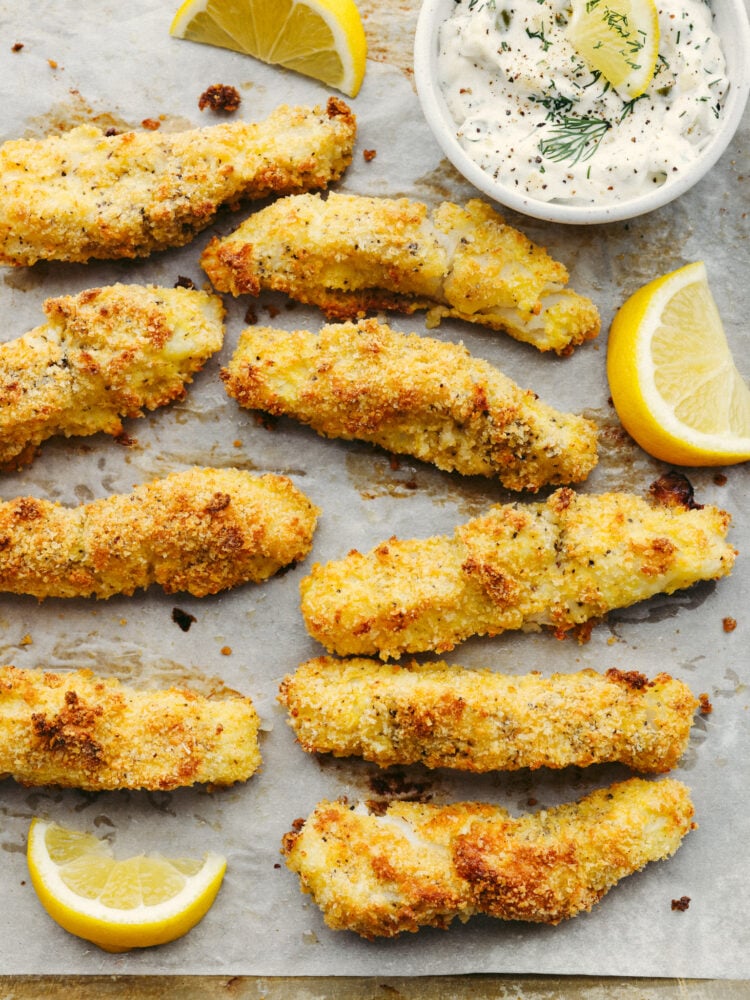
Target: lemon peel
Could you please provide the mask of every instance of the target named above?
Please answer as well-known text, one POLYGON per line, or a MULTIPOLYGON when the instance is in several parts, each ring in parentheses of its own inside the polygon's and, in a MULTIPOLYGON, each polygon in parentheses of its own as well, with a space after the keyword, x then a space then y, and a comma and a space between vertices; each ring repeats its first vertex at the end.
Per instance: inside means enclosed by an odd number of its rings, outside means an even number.
POLYGON ((36 817, 30 825, 27 847, 27 860, 33 886, 45 910, 64 929, 111 952, 119 952, 166 943, 184 935, 201 920, 213 903, 224 877, 227 861, 222 857, 209 851, 202 860, 141 855, 120 861, 114 859, 110 845, 90 834, 69 829, 36 817))
POLYGON ((608 340, 607 372, 612 400, 623 427, 647 453, 670 464, 689 466, 714 466, 740 463, 750 459, 750 391, 735 364, 714 297, 710 289, 704 263, 699 261, 671 272, 641 287, 620 307, 612 323, 608 340))
POLYGON ((249 55, 268 63, 281 66, 314 78, 353 97, 359 92, 365 72, 367 44, 361 17, 354 0, 185 0, 176 12, 169 33, 175 37, 226 48, 249 55))
POLYGON ((654 0, 572 0, 572 15, 565 34, 578 53, 591 68, 601 73, 620 95, 632 99, 639 97, 646 91, 654 75, 657 61, 660 34, 657 9, 654 0))

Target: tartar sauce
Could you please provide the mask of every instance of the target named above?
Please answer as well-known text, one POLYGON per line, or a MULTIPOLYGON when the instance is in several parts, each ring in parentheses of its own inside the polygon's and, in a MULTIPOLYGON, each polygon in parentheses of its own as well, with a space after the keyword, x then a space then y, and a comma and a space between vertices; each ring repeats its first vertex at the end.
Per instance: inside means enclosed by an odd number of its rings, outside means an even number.
POLYGON ((645 94, 633 100, 622 99, 596 71, 589 69, 564 34, 571 13, 569 0, 457 0, 455 12, 441 27, 438 66, 439 83, 457 128, 457 137, 469 156, 493 177, 540 201, 577 204, 618 200, 644 193, 676 177, 694 160, 715 130, 728 84, 720 42, 712 26, 711 8, 702 0, 657 0, 660 30, 659 54, 654 76, 645 94))

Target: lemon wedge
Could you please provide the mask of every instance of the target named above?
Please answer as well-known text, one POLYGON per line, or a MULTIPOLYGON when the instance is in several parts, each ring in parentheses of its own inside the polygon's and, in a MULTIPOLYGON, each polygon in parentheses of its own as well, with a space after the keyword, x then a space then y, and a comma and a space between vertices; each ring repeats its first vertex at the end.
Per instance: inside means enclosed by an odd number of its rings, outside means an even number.
POLYGON ((633 99, 644 93, 653 77, 658 56, 659 38, 659 26, 657 9, 654 0, 573 0, 571 17, 566 30, 566 35, 578 53, 592 69, 599 71, 621 96, 633 99))
POLYGON ((359 90, 365 73, 366 57, 366 40, 361 18, 354 0, 185 0, 176 12, 169 33, 176 37, 227 48, 250 55, 265 62, 287 68, 314 78, 354 98, 359 90))
POLYGON ((186 934, 206 913, 211 906, 221 885, 226 867, 225 859, 211 852, 201 860, 164 858, 160 856, 138 856, 119 861, 114 859, 109 845, 90 834, 67 829, 54 823, 35 818, 31 823, 27 847, 27 859, 32 883, 42 904, 52 918, 66 930, 113 953, 166 943, 186 934))
POLYGON ((650 455, 675 465, 704 466, 735 464, 750 459, 750 391, 734 362, 702 261, 688 265, 644 285, 623 304, 613 320, 608 341, 607 372, 613 404, 625 429, 650 455))

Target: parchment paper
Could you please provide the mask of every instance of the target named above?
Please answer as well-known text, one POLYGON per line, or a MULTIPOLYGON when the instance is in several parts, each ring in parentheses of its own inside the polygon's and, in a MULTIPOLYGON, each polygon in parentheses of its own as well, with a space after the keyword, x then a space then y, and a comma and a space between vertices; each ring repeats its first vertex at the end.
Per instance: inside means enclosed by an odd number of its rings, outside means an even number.
MULTIPOLYGON (((262 773, 230 790, 93 794, 1 784, 0 973, 346 975, 493 972, 744 978, 750 976, 748 752, 748 468, 690 471, 698 501, 719 503, 735 515, 731 538, 741 551, 732 578, 611 614, 585 645, 539 633, 469 641, 448 656, 453 662, 512 672, 594 669, 668 670, 710 696, 715 712, 696 719, 690 747, 676 774, 692 787, 699 825, 674 858, 624 880, 592 911, 553 929, 477 918, 465 925, 372 943, 329 930, 278 854, 281 835, 322 797, 376 798, 388 793, 431 795, 433 800, 488 799, 517 812, 571 799, 628 774, 620 767, 468 777, 408 768, 386 776, 363 762, 316 759, 300 751, 275 699, 280 677, 322 650, 307 637, 298 608, 298 583, 313 561, 339 557, 355 546, 364 551, 394 533, 406 538, 444 532, 509 495, 490 481, 459 478, 364 445, 327 441, 287 420, 269 429, 226 397, 217 373, 235 345, 250 300, 229 300, 225 349, 198 375, 185 402, 127 425, 134 442, 129 448, 103 437, 48 442, 32 467, 0 478, 2 499, 29 493, 74 505, 197 463, 288 473, 324 510, 309 562, 272 581, 203 600, 154 591, 112 601, 46 601, 0 595, 0 659, 21 667, 90 668, 135 684, 157 686, 185 680, 205 688, 213 677, 252 696, 264 721, 262 773), (210 848, 228 855, 228 875, 212 911, 186 938, 158 949, 111 956, 65 933, 44 914, 29 883, 23 851, 29 822, 34 814, 111 836, 117 852, 201 853, 210 848), (187 633, 171 620, 175 606, 196 617, 187 633), (672 911, 671 899, 690 896, 688 911, 672 911), (736 618, 736 631, 723 631, 723 618, 736 618)), ((323 102, 329 92, 318 84, 233 53, 170 39, 171 1, 2 3, 0 7, 1 138, 40 134, 90 119, 120 127, 163 116, 162 129, 211 123, 216 118, 198 110, 198 97, 210 83, 234 84, 242 93, 241 117, 262 118, 281 102, 323 102)), ((447 321, 435 335, 464 344, 561 409, 585 411, 601 426, 601 461, 584 490, 627 489, 642 493, 666 467, 644 455, 622 432, 609 402, 604 368, 607 326, 618 304, 645 281, 689 261, 704 258, 734 351, 748 375, 748 207, 750 119, 711 175, 672 206, 639 221, 573 230, 508 216, 570 267, 573 287, 594 297, 603 315, 603 334, 567 359, 551 357, 481 328, 447 321)), ((417 1, 362 2, 371 53, 365 85, 353 104, 361 127, 354 162, 339 188, 351 192, 461 200, 475 193, 447 166, 423 122, 408 69, 417 1)), ((212 234, 207 231, 186 248, 137 262, 81 265, 44 264, 0 273, 1 338, 10 340, 41 322, 43 298, 118 280, 172 284, 182 275, 204 283, 197 258, 212 234)), ((269 296, 256 305, 261 323, 319 329, 320 314, 269 296)), ((212 231, 225 233, 249 213, 224 214, 212 231)), ((390 320, 397 329, 424 332, 422 317, 390 320)))

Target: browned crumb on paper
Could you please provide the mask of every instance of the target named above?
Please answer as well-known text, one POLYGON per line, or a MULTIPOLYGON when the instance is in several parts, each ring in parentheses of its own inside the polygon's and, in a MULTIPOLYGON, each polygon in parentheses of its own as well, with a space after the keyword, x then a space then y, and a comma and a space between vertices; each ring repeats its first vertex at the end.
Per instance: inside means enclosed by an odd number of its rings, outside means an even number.
POLYGON ((215 84, 208 87, 200 96, 198 105, 201 112, 207 108, 212 111, 230 113, 234 112, 239 108, 241 101, 241 96, 235 87, 222 84, 215 84))
POLYGON ((723 629, 726 633, 730 633, 734 631, 737 626, 737 622, 735 618, 731 617, 724 617, 722 620, 722 625, 723 629))
POLYGON ((172 621, 184 632, 189 631, 191 625, 197 621, 197 618, 193 615, 177 607, 174 607, 171 614, 172 621))
POLYGON ((145 130, 154 131, 158 130, 161 126, 161 122, 159 120, 151 118, 147 118, 141 121, 141 125, 145 130))
POLYGON ((671 902, 671 909, 674 911, 680 911, 684 912, 688 909, 691 900, 689 896, 684 895, 677 899, 673 899, 671 902))
POLYGON ((727 484, 728 478, 725 473, 716 473, 713 478, 714 484, 718 486, 723 486, 727 484))
POLYGON ((24 47, 24 43, 16 42, 11 46, 11 51, 15 53, 20 52, 24 47))
POLYGON ((661 504, 682 507, 688 510, 702 509, 702 505, 697 503, 694 498, 694 488, 686 476, 681 473, 672 471, 661 476, 649 486, 649 491, 653 499, 661 504))
POLYGON ((363 152, 363 157, 366 162, 370 162, 377 156, 377 151, 373 149, 364 149, 363 152))
POLYGON ((187 276, 179 275, 173 287, 180 288, 185 288, 189 290, 194 290, 196 286, 193 280, 187 276))
POLYGON ((700 714, 705 715, 713 713, 713 706, 709 698, 708 694, 704 692, 698 695, 699 703, 699 708, 700 714))

